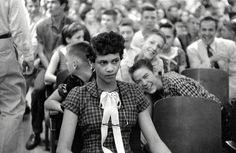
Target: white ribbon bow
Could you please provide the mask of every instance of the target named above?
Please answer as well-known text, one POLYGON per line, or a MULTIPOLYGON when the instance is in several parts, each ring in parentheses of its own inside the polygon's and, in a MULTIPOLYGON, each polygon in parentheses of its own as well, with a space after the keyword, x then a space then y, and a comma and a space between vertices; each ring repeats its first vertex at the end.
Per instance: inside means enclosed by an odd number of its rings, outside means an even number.
POLYGON ((119 124, 119 119, 118 108, 120 108, 121 104, 119 97, 119 94, 116 92, 102 92, 100 99, 100 104, 102 109, 104 109, 103 114, 101 129, 101 143, 102 149, 104 153, 112 153, 112 151, 105 147, 103 145, 106 139, 108 130, 108 123, 111 117, 112 128, 115 141, 115 143, 116 149, 118 153, 125 153, 122 139, 121 132, 119 124))

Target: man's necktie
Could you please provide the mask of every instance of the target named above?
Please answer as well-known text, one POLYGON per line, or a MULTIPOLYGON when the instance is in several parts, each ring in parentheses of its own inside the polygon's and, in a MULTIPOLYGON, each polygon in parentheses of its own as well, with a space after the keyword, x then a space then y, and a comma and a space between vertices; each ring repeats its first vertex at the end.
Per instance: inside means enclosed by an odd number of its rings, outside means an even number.
MULTIPOLYGON (((207 45, 207 53, 209 58, 213 56, 213 54, 212 54, 210 45, 207 45)), ((217 69, 219 69, 219 66, 217 62, 216 61, 212 63, 214 64, 212 66, 217 69)))
POLYGON ((212 54, 210 45, 207 45, 207 53, 209 58, 213 56, 213 54, 212 54))

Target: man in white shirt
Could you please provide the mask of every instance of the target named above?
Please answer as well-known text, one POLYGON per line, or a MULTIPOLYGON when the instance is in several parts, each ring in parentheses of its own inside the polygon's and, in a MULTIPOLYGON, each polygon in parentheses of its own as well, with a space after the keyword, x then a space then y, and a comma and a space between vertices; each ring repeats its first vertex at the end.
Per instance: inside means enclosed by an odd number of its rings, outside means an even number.
POLYGON ((220 38, 216 38, 216 36, 218 25, 218 21, 215 19, 209 16, 203 18, 200 22, 200 39, 194 42, 190 45, 187 48, 187 52, 189 60, 190 66, 190 68, 218 68, 228 72, 229 76, 229 98, 231 99, 236 97, 236 45, 233 41, 220 38))
POLYGON ((21 127, 23 123, 23 115, 26 107, 25 98, 26 87, 25 80, 22 74, 22 68, 17 58, 23 56, 25 63, 23 69, 26 70, 25 74, 31 74, 33 70, 33 64, 34 58, 33 54, 30 49, 31 44, 30 43, 30 31, 28 22, 26 17, 27 15, 23 0, 0 0, 0 66, 0 153, 23 153, 21 149, 24 147, 25 143, 20 141, 20 137, 23 133, 21 127))

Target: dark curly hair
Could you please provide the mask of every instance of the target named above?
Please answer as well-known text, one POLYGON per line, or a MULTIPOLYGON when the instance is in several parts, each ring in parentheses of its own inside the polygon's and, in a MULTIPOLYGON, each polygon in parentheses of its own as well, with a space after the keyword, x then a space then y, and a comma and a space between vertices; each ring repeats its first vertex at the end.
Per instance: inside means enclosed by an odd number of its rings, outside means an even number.
POLYGON ((107 32, 101 33, 91 39, 91 45, 93 49, 93 52, 90 57, 91 62, 93 62, 94 64, 97 55, 103 55, 114 54, 119 53, 121 59, 122 59, 123 53, 124 47, 125 49, 124 43, 125 41, 123 37, 119 34, 112 31, 111 32, 107 32))
POLYGON ((152 65, 150 60, 148 59, 140 59, 136 61, 133 65, 133 66, 129 68, 129 72, 130 74, 132 79, 134 80, 133 77, 134 72, 143 67, 145 67, 153 72, 154 70, 153 69, 153 65, 152 65))

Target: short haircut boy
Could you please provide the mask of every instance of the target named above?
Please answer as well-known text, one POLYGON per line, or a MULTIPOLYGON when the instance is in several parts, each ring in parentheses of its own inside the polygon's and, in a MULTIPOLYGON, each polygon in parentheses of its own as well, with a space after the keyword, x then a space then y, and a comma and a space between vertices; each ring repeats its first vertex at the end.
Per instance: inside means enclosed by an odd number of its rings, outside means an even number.
POLYGON ((89 57, 92 53, 92 48, 88 42, 84 41, 80 42, 79 42, 71 44, 66 47, 67 51, 67 55, 69 56, 73 56, 82 60, 86 62, 88 62, 88 59, 89 57))
POLYGON ((92 48, 92 53, 90 57, 91 62, 94 63, 97 55, 103 55, 114 54, 119 53, 121 59, 122 59, 123 53, 124 47, 125 49, 124 43, 125 41, 123 37, 119 34, 112 31, 111 32, 107 32, 101 33, 91 39, 91 43, 93 50, 92 48))

